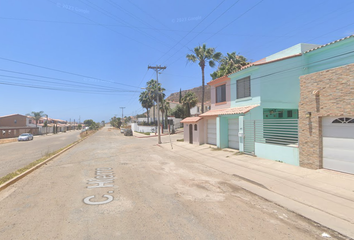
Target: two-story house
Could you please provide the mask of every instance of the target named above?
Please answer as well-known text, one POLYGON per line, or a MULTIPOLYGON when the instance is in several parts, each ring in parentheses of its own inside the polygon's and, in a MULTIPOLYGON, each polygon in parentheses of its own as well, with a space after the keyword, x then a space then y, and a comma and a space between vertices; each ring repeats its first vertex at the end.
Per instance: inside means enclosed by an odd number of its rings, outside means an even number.
MULTIPOLYGON (((301 95, 300 86, 300 77, 308 74, 354 63, 354 38, 351 36, 325 45, 303 44, 298 44, 246 66, 236 72, 211 81, 207 84, 211 86, 211 110, 201 115, 197 118, 184 119, 185 127, 185 139, 196 144, 213 144, 220 148, 228 147, 238 149, 242 152, 295 165, 300 165, 299 154, 299 139, 298 132, 299 104, 301 95)), ((314 83, 313 91, 320 87, 314 83)), ((342 83, 338 88, 344 88, 342 83)), ((346 107, 352 109, 350 104, 346 107)))

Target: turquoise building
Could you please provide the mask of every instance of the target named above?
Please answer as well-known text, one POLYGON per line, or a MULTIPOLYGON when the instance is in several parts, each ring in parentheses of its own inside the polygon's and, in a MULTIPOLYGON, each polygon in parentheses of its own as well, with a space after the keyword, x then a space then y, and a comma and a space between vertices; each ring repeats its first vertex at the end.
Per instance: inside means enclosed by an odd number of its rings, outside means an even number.
POLYGON ((220 79, 216 79, 208 83, 211 87, 211 110, 201 115, 204 119, 204 142, 214 144, 220 148, 228 147, 238 149, 242 152, 299 166, 298 135, 298 113, 300 97, 300 76, 349 64, 354 62, 354 34, 345 38, 323 45, 307 44, 301 43, 260 60, 249 65, 238 71, 220 79))

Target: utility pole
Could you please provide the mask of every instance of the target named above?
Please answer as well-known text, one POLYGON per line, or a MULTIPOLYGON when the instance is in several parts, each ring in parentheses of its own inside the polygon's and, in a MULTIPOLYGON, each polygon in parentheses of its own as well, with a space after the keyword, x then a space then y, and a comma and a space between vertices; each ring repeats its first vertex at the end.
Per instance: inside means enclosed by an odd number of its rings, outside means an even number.
POLYGON ((122 110, 122 124, 123 122, 123 109, 126 107, 120 107, 122 110))
POLYGON ((160 116, 159 111, 160 113, 159 104, 159 99, 160 95, 158 87, 159 87, 158 84, 158 76, 159 70, 163 70, 166 69, 166 66, 162 67, 161 65, 156 65, 155 67, 151 66, 148 66, 148 69, 154 69, 156 72, 157 88, 157 92, 158 90, 157 95, 158 93, 157 98, 157 105, 158 121, 158 144, 159 144, 163 143, 161 142, 160 127, 160 116))

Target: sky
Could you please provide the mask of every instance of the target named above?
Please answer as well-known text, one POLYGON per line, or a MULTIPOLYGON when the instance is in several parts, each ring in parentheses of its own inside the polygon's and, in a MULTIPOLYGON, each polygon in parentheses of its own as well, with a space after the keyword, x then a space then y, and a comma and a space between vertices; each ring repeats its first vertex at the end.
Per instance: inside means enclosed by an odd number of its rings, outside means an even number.
MULTIPOLYGON (((188 63, 186 57, 195 47, 204 44, 223 54, 235 52, 244 56, 251 62, 256 61, 299 43, 324 44, 354 34, 354 0, 299 0, 295 1, 281 0, 224 0, 214 1, 196 0, 162 1, 124 0, 15 0, 7 1, 1 0, 0 5, 0 116, 18 113, 25 114, 41 110, 51 118, 75 121, 90 119, 97 121, 107 121, 114 116, 130 116, 143 113, 144 110, 138 100, 148 80, 156 79, 156 73, 147 66, 166 65, 166 69, 159 74, 158 79, 168 96, 172 93, 201 86, 201 69, 197 63, 188 63)), ((206 84, 211 80, 210 74, 218 68, 205 67, 206 84)))

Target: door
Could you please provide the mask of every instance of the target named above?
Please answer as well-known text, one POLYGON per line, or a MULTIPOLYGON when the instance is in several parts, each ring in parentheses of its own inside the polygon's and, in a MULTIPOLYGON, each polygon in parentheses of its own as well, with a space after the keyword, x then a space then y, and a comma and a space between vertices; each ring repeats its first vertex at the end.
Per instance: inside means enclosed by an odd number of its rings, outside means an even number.
POLYGON ((354 174, 354 116, 352 117, 326 117, 322 119, 323 160, 323 168, 354 174))
POLYGON ((228 122, 228 136, 229 148, 239 149, 239 135, 238 137, 239 129, 239 120, 237 119, 229 119, 228 122))
POLYGON ((211 119, 207 120, 207 143, 209 144, 216 145, 216 119, 211 119))
POLYGON ((189 143, 192 144, 193 144, 193 124, 189 124, 189 143))

